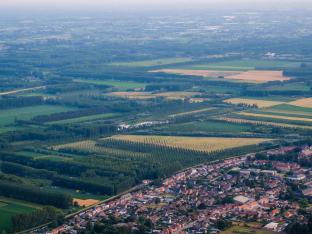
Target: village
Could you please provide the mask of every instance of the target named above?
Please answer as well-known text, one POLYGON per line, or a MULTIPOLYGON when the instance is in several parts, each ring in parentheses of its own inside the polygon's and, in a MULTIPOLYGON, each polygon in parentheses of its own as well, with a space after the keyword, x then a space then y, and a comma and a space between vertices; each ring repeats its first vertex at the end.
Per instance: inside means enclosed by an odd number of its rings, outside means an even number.
POLYGON ((260 155, 250 154, 225 160, 217 163, 197 166, 178 173, 164 180, 161 185, 154 185, 148 181, 143 181, 146 185, 141 189, 135 192, 126 194, 115 200, 96 206, 78 214, 67 221, 65 225, 51 231, 54 233, 81 233, 112 217, 120 221, 114 225, 134 230, 138 229, 138 221, 130 217, 143 217, 151 223, 149 233, 173 234, 184 233, 219 233, 227 227, 244 223, 257 223, 260 229, 275 232, 283 232, 290 222, 295 218, 302 222, 306 221, 304 216, 299 213, 300 209, 308 207, 303 201, 309 204, 309 200, 312 196, 312 170, 293 162, 282 162, 273 158, 295 152, 300 159, 312 157, 312 147, 292 147, 282 147, 278 149, 270 150, 263 154, 270 159, 258 159, 260 155), (295 184, 302 190, 293 192, 289 188, 295 184))

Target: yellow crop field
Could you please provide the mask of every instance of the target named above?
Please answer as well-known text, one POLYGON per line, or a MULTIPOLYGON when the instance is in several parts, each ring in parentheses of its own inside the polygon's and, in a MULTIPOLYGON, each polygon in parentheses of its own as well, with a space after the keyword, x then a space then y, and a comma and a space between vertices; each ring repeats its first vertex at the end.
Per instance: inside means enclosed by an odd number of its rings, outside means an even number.
POLYGON ((259 83, 264 83, 272 81, 285 81, 291 79, 283 75, 283 71, 267 71, 261 70, 257 71, 255 70, 251 70, 253 71, 249 71, 243 72, 239 74, 231 75, 224 78, 229 79, 231 79, 244 81, 248 81, 259 83))
POLYGON ((312 122, 312 119, 308 118, 294 117, 286 116, 272 115, 260 114, 254 113, 240 112, 239 114, 241 115, 255 117, 260 117, 276 119, 290 120, 299 121, 312 122))
POLYGON ((244 119, 237 118, 221 117, 222 118, 217 118, 217 120, 226 121, 226 122, 242 124, 240 123, 247 123, 259 125, 277 126, 278 127, 293 128, 310 129, 312 129, 312 126, 307 126, 291 124, 280 123, 265 121, 260 121, 244 119))
POLYGON ((224 102, 234 104, 243 104, 252 105, 256 105, 260 108, 263 108, 270 107, 278 105, 283 104, 283 102, 275 101, 262 100, 254 99, 248 99, 236 98, 232 98, 224 101, 224 102))
POLYGON ((210 70, 200 70, 180 69, 163 69, 159 70, 155 70, 150 72, 159 72, 172 74, 176 74, 194 76, 198 76, 216 78, 222 78, 230 80, 235 80, 239 82, 258 83, 264 83, 272 81, 285 81, 291 79, 289 78, 284 76, 282 71, 261 70, 239 71, 232 71, 210 70))
POLYGON ((288 104, 301 107, 308 108, 312 108, 312 98, 306 98, 302 99, 299 99, 289 103, 288 104))
POLYGON ((188 137, 166 136, 152 136, 130 135, 117 135, 107 139, 128 141, 131 142, 152 144, 160 146, 165 146, 177 148, 195 150, 205 152, 210 152, 232 148, 250 145, 258 144, 263 142, 270 141, 270 139, 256 138, 239 138, 205 137, 188 137))
POLYGON ((78 204, 79 206, 84 207, 88 207, 96 204, 100 202, 99 200, 91 199, 79 199, 75 198, 74 200, 73 198, 73 202, 78 204))

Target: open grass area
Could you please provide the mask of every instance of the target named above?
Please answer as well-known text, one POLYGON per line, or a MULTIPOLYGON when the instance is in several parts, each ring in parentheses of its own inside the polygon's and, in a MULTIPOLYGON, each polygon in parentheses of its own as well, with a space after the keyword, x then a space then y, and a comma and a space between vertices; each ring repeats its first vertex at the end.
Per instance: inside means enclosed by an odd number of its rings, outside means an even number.
POLYGON ((268 110, 272 112, 273 111, 284 113, 300 113, 308 115, 312 114, 312 108, 308 108, 297 106, 286 104, 282 104, 280 105, 274 106, 267 109, 268 110))
POLYGON ((49 124, 67 124, 83 122, 96 120, 107 119, 115 117, 119 115, 120 114, 114 113, 106 113, 104 114, 100 114, 96 115, 86 116, 76 118, 68 119, 57 121, 49 122, 49 124))
POLYGON ((310 90, 310 86, 309 86, 303 82, 299 82, 297 83, 282 83, 278 85, 273 85, 265 88, 265 90, 272 91, 304 91, 308 92, 310 90))
POLYGON ((193 60, 190 58, 185 57, 181 57, 179 58, 168 58, 149 60, 140 61, 128 62, 117 62, 109 64, 109 65, 114 66, 133 67, 148 67, 166 65, 182 63, 190 62, 193 60))
POLYGON ((125 81, 107 80, 102 80, 84 79, 76 79, 73 81, 81 83, 86 83, 98 85, 107 85, 115 87, 119 89, 124 89, 122 90, 129 89, 145 88, 146 84, 137 82, 125 81))
POLYGON ((15 119, 20 120, 29 120, 36 116, 41 115, 47 115, 55 113, 64 112, 68 111, 75 110, 75 108, 65 107, 66 106, 48 105, 37 105, 39 106, 35 106, 27 107, 10 109, 4 110, 0 110, 0 126, 5 126, 14 123, 15 119))
POLYGON ((224 102, 234 104, 241 104, 252 105, 256 105, 260 108, 270 107, 278 105, 283 104, 283 102, 275 101, 262 100, 256 99, 252 99, 236 98, 232 98, 224 101, 224 102))
POLYGON ((155 145, 160 146, 164 146, 177 148, 194 150, 202 152, 211 152, 244 146, 257 144, 265 142, 271 139, 249 138, 239 138, 205 137, 187 137, 165 136, 152 136, 130 135, 117 135, 109 138, 115 140, 119 140, 138 143, 146 143, 155 145))
POLYGON ((221 232, 220 234, 273 234, 273 232, 268 231, 260 229, 253 228, 251 227, 238 226, 234 226, 221 232))
POLYGON ((27 202, 7 198, 3 197, 0 197, 0 231, 3 230, 9 230, 12 228, 12 224, 11 219, 12 217, 18 214, 29 213, 41 208, 39 205, 34 204, 27 202))

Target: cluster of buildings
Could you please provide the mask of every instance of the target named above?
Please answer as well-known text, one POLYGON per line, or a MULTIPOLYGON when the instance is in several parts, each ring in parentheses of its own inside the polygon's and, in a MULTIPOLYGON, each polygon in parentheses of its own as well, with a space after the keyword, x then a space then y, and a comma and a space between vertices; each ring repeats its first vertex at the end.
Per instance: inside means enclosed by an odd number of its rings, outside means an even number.
MULTIPOLYGON (((230 159, 217 163, 197 166, 178 173, 168 178, 159 186, 147 184, 140 190, 124 195, 119 198, 89 209, 78 214, 67 221, 65 225, 53 230, 53 233, 76 233, 99 221, 106 219, 110 216, 123 218, 132 217, 143 217, 150 220, 153 224, 152 233, 170 234, 187 233, 219 233, 221 228, 217 223, 221 220, 232 223, 241 223, 256 222, 262 224, 262 228, 276 232, 282 232, 293 219, 304 221, 304 217, 298 213, 300 206, 298 200, 285 199, 285 194, 289 189, 289 183, 298 183, 304 188, 298 196, 309 198, 312 194, 312 168, 303 168, 296 163, 264 160, 256 160, 254 153, 240 157, 230 159), (270 169, 265 168, 270 163, 270 169)), ((135 229, 138 224, 134 221, 120 224, 135 229)), ((267 151, 271 155, 288 153, 282 148, 277 151, 267 151)), ((307 153, 306 147, 302 152, 307 153)))

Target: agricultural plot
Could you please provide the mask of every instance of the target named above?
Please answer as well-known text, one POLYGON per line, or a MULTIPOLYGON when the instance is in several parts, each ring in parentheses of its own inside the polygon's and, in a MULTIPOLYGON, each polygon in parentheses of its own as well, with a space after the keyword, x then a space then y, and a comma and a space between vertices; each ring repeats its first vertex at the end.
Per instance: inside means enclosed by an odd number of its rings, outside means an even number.
POLYGON ((264 100, 252 99, 235 98, 231 98, 224 101, 224 102, 234 104, 239 104, 254 105, 258 106, 260 108, 270 107, 278 105, 283 104, 283 102, 275 101, 264 100))
POLYGON ((13 199, 6 198, 2 197, 0 197, 0 230, 5 230, 9 231, 12 227, 11 218, 16 215, 19 214, 30 213, 36 210, 42 208, 38 205, 37 205, 30 203, 13 199))
POLYGON ((62 120, 58 121, 49 122, 49 124, 71 124, 75 123, 91 121, 98 120, 108 119, 119 116, 119 114, 115 113, 105 113, 107 114, 102 114, 87 116, 75 118, 62 120))
POLYGON ((218 70, 243 71, 259 69, 274 69, 279 68, 277 69, 286 68, 292 68, 299 67, 301 63, 295 62, 280 61, 268 60, 257 60, 249 59, 247 60, 235 60, 220 62, 206 64, 196 65, 186 67, 184 67, 188 69, 199 70, 218 70))
POLYGON ((72 200, 74 201, 73 202, 78 204, 78 205, 82 207, 86 207, 94 205, 100 202, 99 200, 91 199, 81 199, 76 198, 72 200))
POLYGON ((295 121, 308 122, 312 122, 312 118, 306 117, 308 118, 299 117, 295 117, 280 115, 268 114, 262 113, 264 114, 257 113, 243 112, 238 113, 243 116, 251 117, 255 117, 277 119, 286 120, 295 121))
POLYGON ((181 57, 179 58, 167 58, 151 60, 138 61, 132 62, 119 62, 108 64, 109 65, 113 66, 132 67, 150 67, 155 66, 168 65, 182 63, 191 62, 192 60, 191 58, 181 57))
POLYGON ((106 95, 112 96, 130 99, 144 100, 158 98, 156 97, 161 97, 165 98, 169 100, 179 100, 192 97, 193 96, 201 94, 198 92, 166 92, 160 93, 142 92, 113 92, 106 95))
POLYGON ((51 147, 54 150, 71 149, 78 150, 92 154, 92 153, 101 154, 108 154, 113 156, 122 157, 132 157, 130 156, 139 157, 144 157, 148 155, 149 154, 146 154, 134 153, 128 150, 118 149, 107 147, 99 146, 97 145, 97 141, 91 140, 84 140, 86 141, 81 141, 60 145, 58 145, 51 147))
POLYGON ((203 132, 210 133, 215 132, 219 133, 223 132, 230 133, 234 133, 247 132, 251 131, 251 127, 241 124, 230 123, 226 122, 214 121, 205 121, 203 122, 192 122, 180 124, 176 124, 168 127, 164 127, 163 129, 168 131, 177 132, 203 132))
POLYGON ((224 79, 228 81, 233 81, 247 83, 264 83, 272 81, 286 81, 290 79, 290 78, 284 76, 282 71, 259 70, 241 71, 240 72, 236 71, 229 71, 207 70, 197 70, 177 69, 164 69, 160 70, 155 70, 151 72, 162 72, 164 73, 175 74, 193 76, 199 76, 211 78, 215 78, 224 79))
POLYGON ((239 74, 231 75, 224 77, 225 79, 236 80, 243 82, 247 82, 264 83, 272 81, 286 81, 290 79, 291 78, 286 77, 283 75, 283 71, 267 71, 261 70, 263 71, 247 71, 239 74))
POLYGON ((5 110, 0 110, 0 126, 5 126, 11 124, 13 124, 16 119, 21 120, 29 120, 36 116, 41 115, 46 115, 63 112, 74 110, 78 109, 69 107, 52 105, 38 105, 40 106, 25 107, 21 108, 17 108, 5 110))
POLYGON ((312 108, 312 98, 306 98, 302 99, 299 99, 295 101, 288 103, 291 105, 297 106, 300 107, 308 108, 312 108))
POLYGON ((206 153, 238 147, 259 144, 270 140, 271 139, 249 138, 225 138, 203 137, 186 137, 164 136, 152 136, 130 135, 117 135, 110 138, 110 139, 117 140, 132 142, 137 143, 145 143, 153 145, 160 146, 173 147, 179 149, 186 149, 193 150, 201 152, 206 152, 206 153))
POLYGON ((245 119, 241 118, 219 117, 218 120, 225 121, 231 123, 235 123, 239 124, 243 123, 250 124, 258 125, 273 126, 285 128, 292 128, 297 129, 295 128, 304 129, 312 129, 312 126, 307 126, 291 124, 282 123, 266 121, 254 120, 245 119))
POLYGON ((127 81, 106 80, 101 80, 83 79, 74 79, 75 82, 92 84, 99 85, 107 85, 115 87, 122 90, 133 89, 144 89, 146 85, 147 84, 137 82, 127 81))
POLYGON ((278 85, 274 85, 266 87, 265 90, 272 91, 303 91, 308 92, 310 89, 310 87, 306 84, 303 82, 299 82, 297 83, 283 83, 278 85))

